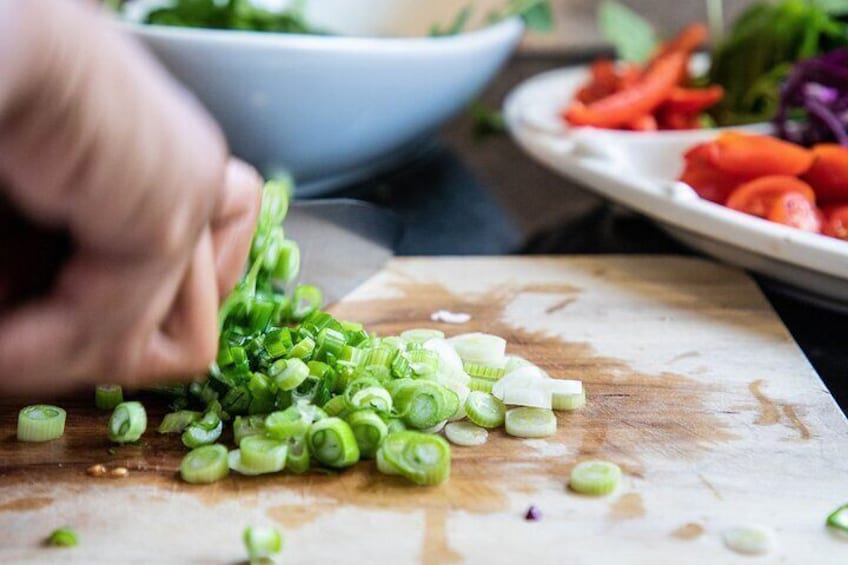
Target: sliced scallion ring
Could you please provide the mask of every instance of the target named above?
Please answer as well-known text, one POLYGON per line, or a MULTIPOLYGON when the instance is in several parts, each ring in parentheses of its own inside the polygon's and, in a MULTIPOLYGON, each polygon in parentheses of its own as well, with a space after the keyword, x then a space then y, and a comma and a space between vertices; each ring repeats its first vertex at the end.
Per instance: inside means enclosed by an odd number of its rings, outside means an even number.
POLYGON ((181 433, 191 424, 201 419, 203 415, 199 412, 190 410, 180 410, 178 411, 166 414, 157 430, 159 434, 176 433, 181 433))
POLYGON ((528 438, 542 438, 551 436, 556 432, 557 424, 556 418, 552 411, 539 408, 522 407, 510 409, 506 412, 505 419, 505 429, 507 434, 517 437, 528 438))
POLYGON ((417 328, 404 331, 400 335, 401 339, 408 343, 421 344, 431 339, 444 339, 445 335, 442 331, 436 329, 422 328, 417 328))
POLYGON ((112 410, 123 401, 123 392, 121 386, 112 384, 102 384, 95 387, 95 407, 102 410, 112 410))
POLYGON ((283 545, 283 539, 281 534, 275 529, 271 527, 247 527, 243 534, 243 539, 248 555, 249 561, 251 565, 257 564, 266 559, 281 552, 283 545))
POLYGON ((310 456, 307 443, 305 436, 294 436, 286 439, 288 447, 285 467, 287 471, 300 474, 305 472, 309 469, 310 463, 310 456))
POLYGON ((360 452, 356 439, 348 423, 337 417, 331 417, 317 421, 310 427, 307 437, 310 452, 322 464, 336 468, 342 468, 351 466, 359 460, 360 452))
POLYGON ((194 484, 206 484, 215 482, 228 475, 229 470, 227 449, 223 445, 222 444, 207 445, 194 449, 184 456, 180 466, 180 475, 184 481, 194 484))
POLYGON ((447 424, 444 430, 445 436, 451 443, 462 446, 477 446, 485 444, 488 438, 488 431, 484 428, 470 422, 452 422, 447 424))
POLYGON ((597 496, 609 494, 615 490, 621 479, 621 471, 618 465, 610 462, 597 460, 592 460, 579 463, 573 468, 570 475, 569 486, 572 490, 581 494, 597 496))
POLYGON ((503 366, 494 366, 470 362, 467 362, 463 364, 465 372, 473 377, 495 381, 502 377, 505 373, 503 366))
POLYGON ((126 443, 138 441, 146 429, 147 425, 147 417, 146 412, 142 404, 136 401, 120 403, 114 410, 109 422, 108 429, 109 440, 118 443, 126 443))
POLYGON ((399 474, 418 485, 434 485, 442 482, 448 478, 450 473, 450 446, 442 437, 419 432, 403 431, 388 435, 378 451, 378 469, 387 474, 399 474))
POLYGON ((504 424, 506 411, 503 403, 491 394, 479 391, 472 391, 468 396, 465 406, 467 417, 475 424, 484 428, 495 428, 504 424))
POLYGON ((489 334, 481 333, 468 333, 449 338, 448 342, 455 350, 463 362, 493 366, 501 366, 504 361, 506 345, 506 341, 501 337, 489 334))
POLYGON ((243 438, 253 435, 263 435, 266 433, 264 424, 265 416, 259 415, 253 415, 251 416, 237 416, 233 423, 233 433, 235 444, 238 446, 243 438))
POLYGON ((60 407, 49 405, 32 405, 24 408, 20 411, 18 416, 17 437, 18 441, 27 442, 43 442, 61 438, 64 432, 66 417, 66 411, 60 407))
POLYGON ((241 464, 245 467, 260 473, 273 473, 281 471, 285 466, 287 454, 287 444, 281 441, 275 439, 259 436, 250 436, 243 439, 239 446, 241 454, 241 464))
POLYGON ((73 547, 77 546, 79 542, 77 534, 69 527, 64 527, 56 529, 52 532, 46 541, 47 545, 55 547, 73 547))
POLYGON ((352 430, 357 442, 362 458, 374 458, 379 447, 388 434, 388 428, 386 424, 378 414, 371 410, 361 410, 351 413, 347 420, 352 430))
POLYGON ((294 389, 301 385, 310 373, 309 368, 303 360, 295 357, 287 360, 278 360, 270 367, 269 374, 274 381, 278 389, 284 391, 289 391, 294 389))

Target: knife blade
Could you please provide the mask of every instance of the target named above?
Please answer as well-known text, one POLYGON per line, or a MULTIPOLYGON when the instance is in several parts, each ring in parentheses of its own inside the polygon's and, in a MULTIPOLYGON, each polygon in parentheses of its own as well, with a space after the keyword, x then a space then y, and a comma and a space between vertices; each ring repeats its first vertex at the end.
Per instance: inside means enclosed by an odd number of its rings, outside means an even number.
POLYGON ((315 285, 323 290, 326 305, 337 302, 381 269, 393 256, 395 247, 402 233, 402 225, 399 218, 391 212, 375 205, 352 199, 338 198, 331 199, 296 201, 292 203, 284 224, 286 236, 298 243, 301 253, 300 283, 315 285))

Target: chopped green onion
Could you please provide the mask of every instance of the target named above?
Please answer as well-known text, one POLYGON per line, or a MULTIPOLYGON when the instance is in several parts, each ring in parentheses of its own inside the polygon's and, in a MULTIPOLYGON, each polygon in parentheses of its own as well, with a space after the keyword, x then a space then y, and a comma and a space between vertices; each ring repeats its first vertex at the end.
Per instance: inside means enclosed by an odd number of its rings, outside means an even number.
POLYGON ((375 411, 365 409, 354 412, 347 419, 358 445, 360 453, 363 458, 374 458, 379 447, 388 434, 388 428, 386 424, 375 411))
POLYGON ((215 482, 228 475, 229 471, 227 450, 223 445, 215 444, 202 446, 194 449, 185 455, 179 468, 182 479, 188 483, 197 484, 206 484, 215 482))
POLYGON ((321 307, 323 300, 323 293, 317 287, 310 285, 300 285, 293 291, 291 302, 291 311, 290 316, 293 321, 301 321, 311 314, 315 312, 321 307))
POLYGON ((385 474, 398 474, 419 485, 435 485, 444 481, 450 476, 450 448, 448 443, 440 436, 410 431, 401 431, 388 435, 378 451, 377 459, 378 469, 385 474))
POLYGON ((534 365, 520 368, 508 373, 493 385, 492 394, 508 405, 515 405, 549 409, 551 408, 552 393, 550 389, 550 378, 540 369, 534 365))
POLYGON ((181 433, 191 424, 200 420, 203 416, 200 412, 189 410, 180 410, 165 415, 157 431, 162 434, 173 433, 181 433))
POLYGON ((319 462, 330 467, 341 468, 351 466, 359 460, 360 452, 356 439, 348 423, 337 417, 331 417, 317 421, 310 427, 307 438, 310 451, 319 462))
POLYGON ((310 373, 309 368, 305 362, 296 357, 288 360, 278 360, 270 367, 270 374, 279 390, 288 391, 295 389, 308 377, 310 373))
POLYGON ((556 432, 557 424, 556 418, 552 411, 540 408, 522 407, 508 410, 505 416, 505 429, 507 434, 517 437, 528 438, 541 438, 551 436, 556 432))
POLYGON ((399 431, 403 431, 408 430, 402 419, 398 418, 390 418, 387 424, 387 433, 389 434, 394 433, 399 431))
POLYGON ((102 410, 112 410, 123 401, 123 393, 122 389, 119 385, 109 384, 102 384, 95 387, 95 407, 102 410))
POLYGON ((728 548, 736 552, 746 555, 760 555, 768 553, 775 545, 774 534, 770 528, 758 525, 745 525, 735 527, 725 530, 722 534, 723 541, 728 548))
POLYGON ((73 547, 78 545, 78 535, 69 527, 63 527, 53 531, 47 539, 45 544, 55 547, 73 547))
POLYGON ((428 378, 436 375, 440 367, 440 357, 434 352, 429 350, 421 349, 408 352, 405 357, 408 359, 410 370, 419 378, 428 378))
POLYGON ((453 346, 455 350, 464 363, 471 363, 493 366, 501 366, 504 362, 506 343, 504 339, 498 336, 482 333, 469 333, 456 336, 447 340, 449 344, 453 346))
POLYGON ((534 364, 527 360, 522 357, 514 355, 509 355, 505 357, 504 368, 504 374, 508 374, 520 368, 530 366, 535 366, 534 364))
POLYGON ((827 526, 839 530, 844 533, 848 534, 848 504, 846 504, 837 509, 828 516, 826 522, 827 526))
POLYGON ((252 471, 259 473, 275 473, 284 469, 287 457, 287 443, 272 439, 259 436, 250 436, 243 439, 239 446, 242 465, 252 471))
POLYGON ((18 416, 17 437, 18 441, 29 442, 42 442, 57 439, 63 436, 66 418, 66 411, 60 407, 49 405, 32 405, 24 408, 20 411, 18 416))
POLYGON ((265 417, 261 415, 253 415, 251 416, 237 416, 233 423, 233 432, 235 444, 239 445, 242 439, 249 436, 256 435, 265 435, 265 417))
POLYGON ((446 437, 451 443, 462 446, 477 446, 485 444, 488 438, 488 432, 486 429, 469 422, 452 422, 447 424, 444 430, 446 437))
POLYGON ((569 487, 576 492, 588 495, 607 495, 615 490, 621 478, 621 471, 618 465, 605 461, 593 460, 579 463, 572 469, 569 482, 569 487))
POLYGON ((329 417, 337 416, 341 416, 348 410, 348 404, 343 394, 332 398, 322 407, 329 417))
POLYGON ((136 401, 130 401, 119 404, 114 410, 109 422, 108 429, 108 435, 110 440, 117 443, 128 443, 137 441, 146 430, 147 424, 147 417, 146 412, 142 404, 136 401))
POLYGON ((294 436, 287 439, 287 452, 285 468, 291 472, 300 474, 305 472, 309 469, 310 461, 310 456, 307 443, 305 436, 294 436))
MULTIPOLYGON (((258 471, 244 465, 241 458, 241 453, 240 449, 230 450, 228 454, 228 465, 229 469, 243 475, 252 476, 263 474, 261 471, 258 471)), ((249 436, 253 438, 258 436, 249 436)))
POLYGON ((311 356, 312 353, 315 348, 315 341, 309 337, 305 337, 295 344, 289 352, 289 357, 292 358, 306 359, 311 356))
POLYGON ((283 539, 281 534, 275 529, 271 527, 247 527, 244 532, 243 538, 247 551, 250 565, 254 565, 281 552, 283 545, 283 539))
MULTIPOLYGON (((552 392, 552 397, 551 402, 553 410, 564 411, 569 411, 578 409, 585 406, 586 400, 585 391, 581 385, 579 393, 567 392, 557 392, 556 388, 552 392)), ((554 381, 558 383, 563 381, 554 381)))
POLYGON ((472 377, 469 382, 468 387, 473 391, 478 391, 482 392, 491 393, 493 389, 494 381, 482 378, 472 377))
MULTIPOLYGON (((276 439, 281 440, 296 436, 302 436, 306 434, 312 423, 316 420, 318 415, 314 410, 321 410, 317 407, 299 406, 291 406, 285 410, 274 412, 268 415, 265 420, 265 429, 270 436, 276 439)), ((325 418, 327 414, 322 412, 325 418)))
POLYGON ((397 411, 407 425, 420 430, 432 427, 454 415, 458 407, 458 398, 456 394, 442 385, 428 380, 408 380, 393 396, 397 411))
POLYGON ((472 391, 468 396, 465 406, 467 416, 473 423, 485 428, 495 428, 504 425, 506 410, 502 402, 489 393, 478 391, 472 391))
POLYGON ((417 328, 404 331, 400 335, 401 339, 408 343, 417 344, 422 344, 431 339, 444 339, 445 335, 442 331, 436 329, 422 328, 417 328))
POLYGON ((363 409, 372 409, 381 412, 387 412, 391 411, 393 404, 392 397, 385 388, 377 386, 370 386, 361 389, 352 396, 350 403, 351 408, 356 410, 363 409))
POLYGON ((319 349, 319 354, 323 357, 330 355, 337 358, 346 344, 346 339, 344 333, 329 327, 324 327, 317 336, 316 342, 319 349))
POLYGON ((504 368, 501 366, 494 366, 470 362, 468 362, 463 364, 464 369, 470 376, 493 381, 497 380, 505 374, 504 368))
POLYGON ((186 447, 195 448, 214 443, 220 438, 223 428, 223 423, 219 415, 210 409, 204 414, 202 418, 186 427, 181 437, 182 442, 186 447))

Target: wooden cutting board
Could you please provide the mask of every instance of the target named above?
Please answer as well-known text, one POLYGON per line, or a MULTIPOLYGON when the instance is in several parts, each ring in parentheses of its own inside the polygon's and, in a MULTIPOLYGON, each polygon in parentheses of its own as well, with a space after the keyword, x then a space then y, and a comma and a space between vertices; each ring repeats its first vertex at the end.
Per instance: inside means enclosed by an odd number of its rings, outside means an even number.
MULTIPOLYGON (((18 402, 0 401, 0 562, 233 563, 245 559, 240 535, 245 524, 275 524, 285 530, 284 563, 646 563, 746 563, 752 560, 724 548, 720 533, 730 525, 755 523, 774 528, 780 548, 759 562, 800 563, 847 563, 848 543, 825 530, 825 515, 848 500, 848 424, 819 378, 751 280, 738 271, 701 260, 675 257, 603 257, 591 258, 398 259, 333 309, 338 316, 362 322, 381 335, 434 324, 450 334, 479 330, 506 336, 512 352, 531 358, 556 377, 584 380, 589 404, 580 412, 560 414, 557 436, 544 440, 520 440, 496 431, 481 448, 453 448, 452 479, 439 487, 417 488, 377 473, 369 461, 341 474, 229 478, 209 487, 181 483, 174 473, 184 452, 177 438, 149 432, 139 446, 111 447, 104 436, 108 415, 94 411, 90 398, 62 401, 69 411, 66 437, 46 445, 20 445, 14 438, 18 402), (572 465, 588 457, 615 461, 626 471, 624 485, 610 497, 590 498, 570 493, 565 485, 572 465), (70 524, 80 533, 81 545, 69 550, 41 548, 39 543, 53 528, 70 524), (90 478, 84 470, 93 463, 127 466, 130 475, 125 479, 90 478), (442 308, 473 315, 468 324, 452 326, 430 323, 430 313, 442 308), (523 517, 530 504, 542 511, 542 521, 528 523, 523 517)), ((157 425, 164 408, 148 399, 152 428, 157 425)))

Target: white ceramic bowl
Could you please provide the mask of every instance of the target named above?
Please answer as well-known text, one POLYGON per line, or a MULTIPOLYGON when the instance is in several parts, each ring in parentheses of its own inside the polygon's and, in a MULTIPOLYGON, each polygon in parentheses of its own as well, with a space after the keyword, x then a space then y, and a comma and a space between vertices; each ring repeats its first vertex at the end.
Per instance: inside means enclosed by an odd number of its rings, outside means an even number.
MULTIPOLYGON (((269 175, 283 169, 292 173, 300 185, 299 194, 315 194, 372 173, 397 159, 464 107, 481 91, 510 55, 522 35, 523 25, 517 18, 455 36, 435 38, 425 37, 433 22, 450 22, 466 1, 374 0, 323 0, 308 3, 307 20, 344 36, 313 36, 127 24, 132 33, 142 40, 175 76, 194 92, 221 123, 233 151, 269 175)), ((477 26, 485 13, 480 9, 477 26)))

